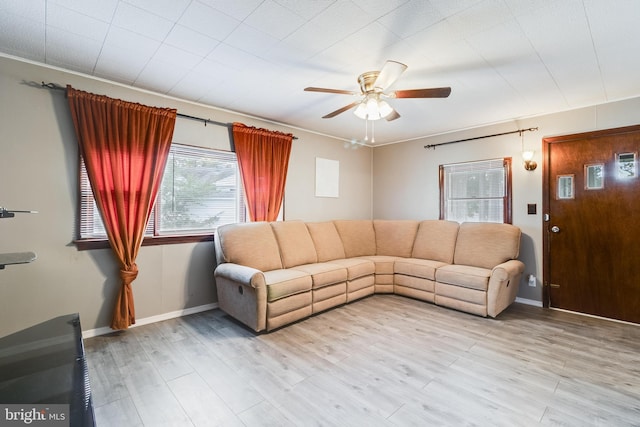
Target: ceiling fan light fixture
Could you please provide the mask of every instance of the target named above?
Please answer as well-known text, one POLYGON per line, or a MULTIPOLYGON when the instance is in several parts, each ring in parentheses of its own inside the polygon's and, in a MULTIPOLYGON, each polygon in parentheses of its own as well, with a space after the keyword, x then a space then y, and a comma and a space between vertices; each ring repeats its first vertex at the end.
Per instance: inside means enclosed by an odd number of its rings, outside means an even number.
POLYGON ((367 110, 365 102, 363 101, 364 102, 360 102, 354 111, 354 114, 359 118, 365 120, 367 119, 367 110))
POLYGON ((381 118, 385 118, 390 115, 393 111, 393 109, 386 101, 382 100, 378 102, 378 110, 381 117, 381 118))
POLYGON ((387 117, 389 115, 393 112, 393 108, 384 100, 380 100, 378 96, 369 96, 358 104, 354 112, 356 116, 364 120, 368 120, 372 121, 387 117))
POLYGON ((381 116, 379 108, 379 102, 377 98, 373 97, 369 97, 369 98, 366 103, 366 108, 367 116, 369 120, 377 120, 381 118, 381 116))

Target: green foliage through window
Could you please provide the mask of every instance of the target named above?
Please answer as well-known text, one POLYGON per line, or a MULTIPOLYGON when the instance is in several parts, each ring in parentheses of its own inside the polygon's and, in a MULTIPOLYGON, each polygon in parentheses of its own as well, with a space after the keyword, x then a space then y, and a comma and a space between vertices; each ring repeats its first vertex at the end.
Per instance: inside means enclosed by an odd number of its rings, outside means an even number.
MULTIPOLYGON (((205 234, 211 234, 219 225, 245 221, 244 195, 235 153, 176 144, 172 144, 161 185, 151 217, 147 226, 146 236, 159 236, 205 234)), ((84 167, 82 162, 81 167, 81 199, 80 238, 105 238, 106 234, 98 211, 94 201, 84 167)))

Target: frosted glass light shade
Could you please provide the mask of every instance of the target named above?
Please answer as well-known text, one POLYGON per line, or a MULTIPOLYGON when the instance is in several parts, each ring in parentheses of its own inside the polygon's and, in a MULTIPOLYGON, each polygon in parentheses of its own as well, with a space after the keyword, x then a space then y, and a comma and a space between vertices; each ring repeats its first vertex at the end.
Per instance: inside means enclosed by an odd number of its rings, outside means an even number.
POLYGON ((378 105, 379 113, 382 118, 386 117, 393 112, 393 108, 385 101, 379 101, 378 105))
POLYGON ((523 151, 522 153, 522 157, 524 161, 529 161, 533 160, 533 159, 535 152, 536 151, 523 151))
POLYGON ((535 152, 533 151, 523 151, 522 154, 524 165, 525 170, 530 171, 536 170, 537 164, 533 159, 535 152))
POLYGON ((367 111, 366 106, 364 102, 360 102, 354 111, 354 114, 358 117, 364 120, 367 119, 367 111))

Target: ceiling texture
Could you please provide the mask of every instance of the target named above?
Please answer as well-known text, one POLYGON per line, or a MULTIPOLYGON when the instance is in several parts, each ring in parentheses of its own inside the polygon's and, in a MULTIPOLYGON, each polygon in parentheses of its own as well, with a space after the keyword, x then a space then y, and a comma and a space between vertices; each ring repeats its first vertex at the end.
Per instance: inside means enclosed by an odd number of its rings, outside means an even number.
POLYGON ((375 146, 640 96, 640 0, 0 0, 0 49, 2 53, 183 99, 242 113, 345 140, 364 140, 365 121, 354 116, 353 109, 328 120, 321 117, 356 100, 352 95, 305 92, 307 86, 359 91, 357 76, 366 71, 379 70, 388 59, 409 65, 390 90, 451 86, 451 96, 441 99, 393 99, 387 100, 402 117, 393 121, 375 121, 375 146))

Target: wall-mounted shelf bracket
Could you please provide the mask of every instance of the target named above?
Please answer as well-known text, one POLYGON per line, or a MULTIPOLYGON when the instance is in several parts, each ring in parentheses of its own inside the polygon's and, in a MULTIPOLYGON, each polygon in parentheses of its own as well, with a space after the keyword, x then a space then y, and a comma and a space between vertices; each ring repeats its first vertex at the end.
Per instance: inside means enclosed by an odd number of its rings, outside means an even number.
POLYGON ((7 210, 6 208, 0 207, 0 218, 13 218, 15 215, 15 213, 38 213, 37 211, 27 210, 7 210))
POLYGON ((33 252, 20 252, 16 253, 6 253, 0 254, 0 270, 5 268, 6 265, 10 265, 19 264, 29 263, 35 260, 38 256, 33 252))
MULTIPOLYGON (((33 252, 17 252, 13 253, 0 253, 0 270, 5 268, 5 266, 9 265, 29 263, 35 260, 38 256, 33 252)), ((7 210, 6 208, 0 207, 0 218, 13 218, 16 213, 37 213, 37 211, 25 210, 7 210)))

